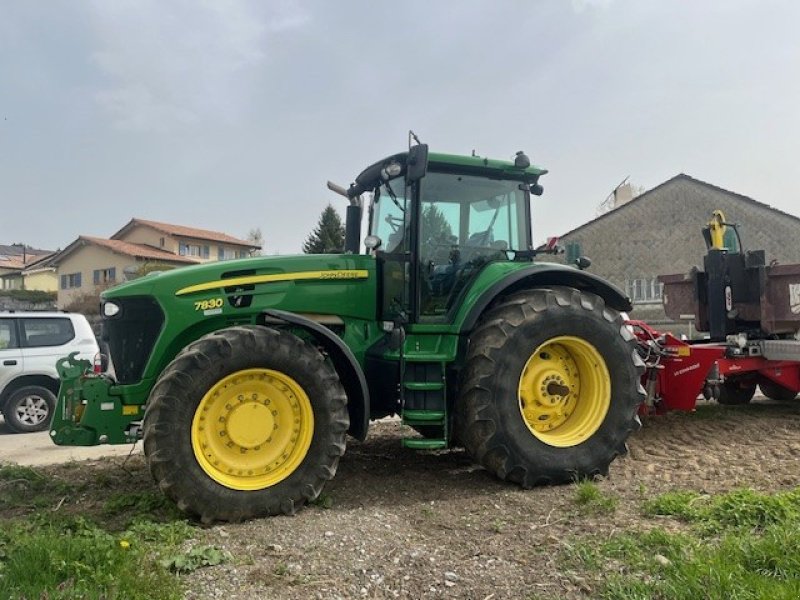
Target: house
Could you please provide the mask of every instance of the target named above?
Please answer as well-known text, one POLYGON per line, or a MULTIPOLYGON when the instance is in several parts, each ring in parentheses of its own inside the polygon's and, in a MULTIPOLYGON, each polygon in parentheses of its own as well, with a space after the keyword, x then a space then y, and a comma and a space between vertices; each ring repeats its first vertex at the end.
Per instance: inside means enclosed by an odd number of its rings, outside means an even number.
POLYGON ((63 309, 83 296, 96 294, 107 287, 138 275, 141 268, 147 264, 167 265, 171 268, 210 261, 245 257, 261 247, 249 242, 218 232, 134 218, 108 239, 82 235, 54 257, 51 263, 58 271, 58 306, 63 309))
POLYGON ((55 291, 55 275, 51 276, 49 282, 47 277, 36 277, 29 283, 24 274, 25 270, 53 255, 52 251, 33 248, 20 244, 13 245, 0 245, 0 289, 4 290, 19 289, 50 291, 55 291))
POLYGON ((767 262, 775 260, 783 264, 800 263, 800 218, 745 196, 680 173, 667 181, 561 236, 559 242, 566 250, 561 260, 571 263, 580 255, 592 258, 590 272, 607 279, 626 291, 634 303, 632 317, 678 333, 693 334, 689 320, 678 325, 666 319, 662 304, 663 287, 656 278, 660 275, 688 272, 694 266, 701 268, 707 250, 701 232, 710 219, 713 210, 722 209, 727 222, 738 224, 744 250, 765 250, 767 262))
POLYGON ((235 238, 224 233, 134 218, 112 236, 111 239, 146 245, 164 250, 177 255, 197 258, 201 261, 222 260, 247 257, 260 247, 248 241, 235 238))
POLYGON ((21 273, 23 280, 23 285, 26 290, 35 290, 51 292, 57 292, 58 288, 58 276, 53 260, 57 253, 52 254, 46 255, 28 263, 21 273))
POLYGON ((14 257, 12 258, 0 259, 0 289, 4 290, 17 289, 22 289, 22 279, 21 272, 25 265, 22 262, 21 258, 14 257))

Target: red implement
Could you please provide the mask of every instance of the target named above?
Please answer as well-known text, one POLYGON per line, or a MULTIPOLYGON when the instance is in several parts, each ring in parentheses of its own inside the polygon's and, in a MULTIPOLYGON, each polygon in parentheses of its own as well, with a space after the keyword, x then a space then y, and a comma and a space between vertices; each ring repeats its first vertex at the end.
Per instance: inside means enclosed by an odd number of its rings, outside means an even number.
POLYGON ((800 391, 800 361, 788 360, 771 360, 757 354, 760 346, 746 346, 742 348, 737 345, 715 342, 688 342, 677 338, 671 334, 657 331, 641 321, 628 321, 639 341, 639 352, 647 367, 641 381, 647 392, 646 400, 640 411, 644 414, 661 414, 670 410, 694 411, 698 396, 717 397, 714 388, 727 380, 746 381, 754 385, 764 382, 777 384, 782 388, 796 392, 800 391))

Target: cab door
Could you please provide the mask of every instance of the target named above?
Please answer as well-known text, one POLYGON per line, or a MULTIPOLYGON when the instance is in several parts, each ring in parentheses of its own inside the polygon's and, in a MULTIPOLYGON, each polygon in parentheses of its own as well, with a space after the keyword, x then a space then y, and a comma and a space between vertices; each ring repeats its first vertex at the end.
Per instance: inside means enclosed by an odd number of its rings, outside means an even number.
POLYGON ((371 234, 380 238, 381 243, 376 252, 376 256, 380 283, 379 320, 407 322, 412 312, 413 284, 412 277, 415 273, 413 267, 413 224, 412 203, 407 196, 410 190, 402 176, 385 183, 377 190, 372 209, 371 234))
POLYGON ((17 319, 5 317, 0 317, 0 399, 7 384, 23 373, 24 366, 23 357, 19 342, 19 334, 17 326, 17 319))

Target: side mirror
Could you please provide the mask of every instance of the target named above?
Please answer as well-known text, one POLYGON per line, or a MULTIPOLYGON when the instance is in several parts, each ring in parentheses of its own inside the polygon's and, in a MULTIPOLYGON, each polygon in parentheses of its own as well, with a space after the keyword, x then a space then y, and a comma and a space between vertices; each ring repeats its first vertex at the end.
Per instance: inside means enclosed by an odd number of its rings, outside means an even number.
POLYGON ((590 258, 584 256, 580 256, 580 257, 576 259, 574 263, 579 270, 583 270, 587 269, 591 266, 592 262, 590 258))
POLYGON ((414 182, 423 178, 427 172, 428 160, 428 144, 418 144, 413 146, 409 149, 407 161, 407 169, 406 176, 407 182, 414 182))

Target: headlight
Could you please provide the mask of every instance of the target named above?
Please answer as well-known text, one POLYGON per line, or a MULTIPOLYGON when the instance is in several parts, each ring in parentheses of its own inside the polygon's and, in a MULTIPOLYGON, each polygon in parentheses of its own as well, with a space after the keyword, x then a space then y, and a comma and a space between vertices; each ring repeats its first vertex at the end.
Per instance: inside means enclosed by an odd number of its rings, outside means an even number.
POLYGON ((367 235, 364 240, 364 244, 367 249, 372 250, 376 249, 381 246, 382 241, 378 236, 372 235, 367 235))
POLYGON ((117 304, 111 301, 107 301, 103 304, 102 311, 103 315, 108 318, 116 316, 121 311, 121 307, 117 304))
POLYGON ((385 166, 381 171, 381 176, 383 180, 387 181, 392 178, 398 176, 402 171, 402 165, 396 161, 392 161, 385 166))

